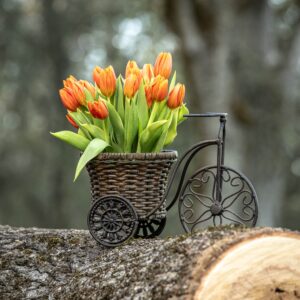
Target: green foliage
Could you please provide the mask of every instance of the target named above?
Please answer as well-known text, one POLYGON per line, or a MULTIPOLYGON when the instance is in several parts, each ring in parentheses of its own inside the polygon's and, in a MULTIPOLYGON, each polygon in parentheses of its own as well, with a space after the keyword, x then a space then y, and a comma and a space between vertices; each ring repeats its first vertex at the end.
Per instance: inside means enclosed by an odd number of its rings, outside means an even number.
POLYGON ((95 138, 89 143, 84 151, 81 156, 77 165, 75 173, 74 181, 76 180, 82 170, 90 160, 94 158, 98 155, 106 148, 110 145, 109 144, 102 140, 98 138, 95 138))
POLYGON ((86 138, 83 136, 79 134, 77 134, 71 131, 59 131, 61 132, 52 133, 51 131, 51 135, 67 143, 80 150, 80 151, 84 151, 90 141, 86 138))

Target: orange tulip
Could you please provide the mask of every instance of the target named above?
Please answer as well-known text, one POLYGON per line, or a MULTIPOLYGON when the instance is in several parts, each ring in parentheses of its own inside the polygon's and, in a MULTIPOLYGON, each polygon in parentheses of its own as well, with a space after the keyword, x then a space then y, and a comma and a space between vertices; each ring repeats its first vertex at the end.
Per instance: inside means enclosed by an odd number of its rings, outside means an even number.
POLYGON ((80 104, 81 105, 86 106, 86 98, 84 90, 84 86, 82 85, 77 81, 75 82, 73 82, 72 90, 73 94, 76 99, 80 104))
POLYGON ((177 83, 170 93, 168 99, 167 104, 169 108, 174 109, 182 105, 185 94, 185 87, 183 84, 177 83))
POLYGON ((154 80, 152 84, 152 99, 157 101, 161 101, 165 99, 167 97, 168 91, 168 80, 163 77, 159 75, 158 76, 154 78, 154 80))
POLYGON ((124 95, 129 98, 133 98, 139 87, 140 86, 141 78, 138 78, 137 75, 133 74, 131 74, 125 79, 124 88, 124 95))
POLYGON ((150 83, 151 79, 154 77, 154 73, 153 66, 150 64, 146 64, 143 66, 142 73, 145 83, 150 83))
POLYGON ((93 73, 93 78, 95 82, 104 96, 109 97, 110 97, 114 94, 116 87, 116 76, 114 70, 112 66, 106 67, 108 68, 103 69, 97 66, 94 70, 93 73))
POLYGON ((168 79, 171 73, 172 69, 172 57, 170 53, 168 52, 161 52, 157 57, 154 67, 154 74, 155 76, 160 75, 168 79))
POLYGON ((153 102, 152 93, 152 89, 151 85, 147 84, 146 84, 144 88, 145 92, 145 94, 147 102, 149 108, 151 107, 153 102))
POLYGON ((74 82, 77 82, 77 80, 74 76, 70 75, 66 80, 63 80, 64 87, 70 87, 72 88, 74 82))
POLYGON ((86 97, 84 92, 84 88, 80 82, 76 78, 71 75, 65 80, 63 80, 63 83, 65 88, 69 88, 72 92, 74 97, 80 104, 81 105, 86 105, 86 97))
POLYGON ((106 105, 104 101, 102 100, 97 100, 99 101, 89 102, 88 103, 88 108, 92 116, 99 119, 103 119, 102 120, 107 118, 109 113, 106 105))
POLYGON ((66 117, 69 122, 73 127, 78 128, 79 128, 79 127, 74 120, 68 113, 66 116, 66 117))
POLYGON ((80 105, 80 104, 77 100, 71 88, 67 87, 60 89, 59 92, 61 100, 66 109, 75 112, 80 105))
POLYGON ((134 60, 130 60, 130 62, 129 60, 126 66, 125 73, 125 78, 129 77, 130 74, 134 74, 139 75, 137 74, 141 72, 137 64, 134 60))
POLYGON ((79 81, 82 86, 88 90, 94 99, 95 99, 96 93, 95 87, 92 84, 85 80, 81 80, 79 81))

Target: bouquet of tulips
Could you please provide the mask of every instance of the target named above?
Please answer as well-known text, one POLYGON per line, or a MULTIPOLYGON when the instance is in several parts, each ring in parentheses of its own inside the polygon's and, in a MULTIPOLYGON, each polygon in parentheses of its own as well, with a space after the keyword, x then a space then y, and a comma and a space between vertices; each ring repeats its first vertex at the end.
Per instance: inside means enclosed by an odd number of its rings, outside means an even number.
POLYGON ((177 134, 177 127, 184 119, 184 115, 189 112, 183 102, 185 94, 185 85, 176 82, 176 73, 175 71, 169 84, 169 80, 172 70, 172 57, 170 53, 159 53, 153 68, 152 64, 145 64, 141 70, 135 61, 128 61, 125 72, 125 80, 120 74, 117 79, 112 65, 104 69, 97 66, 93 69, 93 77, 94 85, 84 80, 78 80, 72 76, 63 81, 64 86, 59 92, 61 100, 67 111, 66 119, 77 129, 77 132, 63 131, 52 133, 52 135, 82 151, 76 170, 74 181, 88 162, 102 152, 159 152, 166 146, 172 143, 177 134))

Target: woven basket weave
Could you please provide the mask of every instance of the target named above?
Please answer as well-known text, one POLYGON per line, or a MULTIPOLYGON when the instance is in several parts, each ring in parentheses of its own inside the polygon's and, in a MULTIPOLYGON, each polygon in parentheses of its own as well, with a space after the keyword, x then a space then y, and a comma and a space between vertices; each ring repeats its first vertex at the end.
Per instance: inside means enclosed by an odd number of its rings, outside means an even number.
POLYGON ((166 204, 160 205, 165 193, 169 173, 171 165, 177 160, 177 151, 165 151, 157 153, 103 153, 99 155, 86 166, 90 177, 92 200, 96 201, 99 197, 107 195, 119 195, 129 200, 136 210, 139 218, 145 217, 156 208, 160 206, 153 216, 157 218, 163 218, 166 214, 166 204))

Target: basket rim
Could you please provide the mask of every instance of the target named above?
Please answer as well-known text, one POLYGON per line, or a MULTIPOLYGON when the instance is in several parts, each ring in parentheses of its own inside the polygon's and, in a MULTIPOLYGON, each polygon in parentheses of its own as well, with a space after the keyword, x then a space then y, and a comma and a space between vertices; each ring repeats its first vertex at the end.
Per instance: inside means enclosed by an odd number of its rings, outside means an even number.
POLYGON ((178 157, 178 152, 175 150, 164 150, 160 152, 144 153, 101 153, 92 160, 96 160, 111 161, 122 160, 143 160, 141 161, 150 160, 176 160, 178 157))

